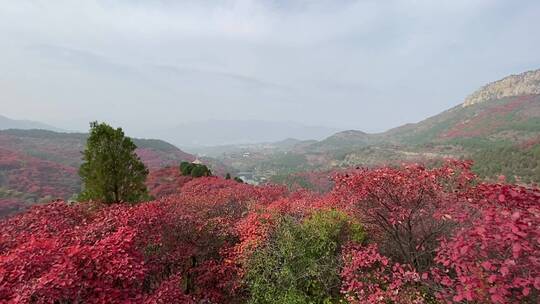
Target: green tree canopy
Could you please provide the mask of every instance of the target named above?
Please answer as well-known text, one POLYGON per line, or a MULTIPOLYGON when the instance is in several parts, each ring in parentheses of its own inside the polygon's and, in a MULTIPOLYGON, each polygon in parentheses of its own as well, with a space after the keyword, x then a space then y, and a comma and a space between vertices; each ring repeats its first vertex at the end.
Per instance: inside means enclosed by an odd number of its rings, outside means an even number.
POLYGON ((360 244, 364 241, 365 235, 363 227, 344 213, 334 210, 324 210, 315 213, 301 222, 289 216, 279 218, 276 230, 270 234, 267 245, 257 249, 247 262, 248 270, 245 278, 250 294, 249 304, 268 304, 272 303, 281 304, 320 304, 341 303, 339 270, 342 262, 339 257, 343 245, 348 242, 352 242, 360 244))
POLYGON ((211 172, 207 166, 203 165, 195 165, 195 166, 191 172, 191 176, 196 178, 198 177, 207 176, 211 176, 211 172))
POLYGON ((186 162, 181 162, 180 167, 181 174, 185 176, 191 176, 195 178, 205 176, 211 176, 212 174, 211 170, 205 165, 186 162))
POLYGON ((135 152, 136 147, 130 138, 125 136, 123 130, 120 128, 115 129, 104 123, 90 122, 90 135, 88 136, 86 149, 83 153, 83 163, 79 169, 79 173, 83 182, 83 191, 79 196, 79 200, 95 200, 107 203, 130 202, 135 202, 142 201, 149 198, 145 182, 148 173, 147 169, 135 152))
POLYGON ((181 174, 185 176, 191 175, 191 171, 193 170, 194 166, 195 165, 189 162, 183 161, 185 162, 181 162, 180 167, 181 174))

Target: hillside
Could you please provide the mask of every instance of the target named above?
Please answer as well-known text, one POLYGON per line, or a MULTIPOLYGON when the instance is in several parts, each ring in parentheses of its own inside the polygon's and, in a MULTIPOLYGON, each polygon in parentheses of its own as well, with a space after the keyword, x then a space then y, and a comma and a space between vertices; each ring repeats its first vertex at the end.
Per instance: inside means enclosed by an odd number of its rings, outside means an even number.
MULTIPOLYGON (((0 175, 0 216, 25 208, 29 205, 58 198, 66 200, 80 190, 80 180, 77 172, 81 161, 81 152, 84 148, 87 135, 82 133, 60 133, 43 130, 5 130, 0 132, 0 175)), ((182 160, 193 161, 195 157, 164 141, 151 139, 133 139, 138 148, 137 153, 150 170, 152 172, 164 167, 172 165, 176 166, 182 160)))
POLYGON ((525 183, 540 182, 540 164, 538 163, 540 146, 540 69, 510 76, 487 85, 470 95, 463 103, 432 117, 416 123, 407 124, 382 133, 370 134, 355 130, 343 131, 317 142, 303 142, 290 146, 286 150, 280 149, 257 149, 249 150, 250 154, 246 157, 245 151, 232 151, 221 156, 224 162, 245 171, 253 171, 258 175, 266 179, 274 175, 288 174, 293 172, 364 166, 373 166, 406 162, 430 162, 449 157, 472 159, 476 161, 475 171, 485 178, 494 178, 502 174, 511 180, 521 181, 525 183))
POLYGON ((347 130, 335 134, 323 140, 313 144, 309 146, 309 149, 316 151, 323 151, 334 150, 363 147, 371 144, 377 141, 377 137, 367 133, 361 131, 355 130, 347 130))
MULTIPOLYGON (((372 134, 354 130, 340 132, 319 141, 306 141, 291 139, 270 143, 221 146, 200 150, 220 160, 205 159, 211 165, 215 174, 222 176, 227 172, 234 173, 240 172, 258 182, 273 180, 289 180, 284 176, 301 172, 316 171, 398 164, 404 162, 420 162, 437 163, 440 159, 449 157, 471 159, 477 162, 473 169, 484 178, 494 179, 503 174, 510 180, 527 183, 540 183, 540 94, 531 94, 540 91, 539 70, 511 76, 484 86, 469 96, 464 103, 417 123, 404 125, 382 133, 372 134)), ((55 198, 67 199, 80 188, 77 170, 80 164, 80 153, 83 149, 87 134, 78 133, 61 133, 44 130, 0 130, 0 207, 5 210, 20 209, 26 205, 55 198)), ((152 172, 170 165, 175 165, 181 160, 193 161, 195 157, 162 140, 133 139, 138 147, 137 152, 152 172)), ((162 178, 172 178, 166 174, 154 180, 162 180, 170 188, 177 183, 174 174, 170 183, 162 178)))
POLYGON ((476 138, 491 141, 506 141, 518 144, 537 137, 540 131, 540 95, 524 95, 491 100, 487 102, 472 104, 465 107, 460 105, 418 123, 404 126, 390 130, 380 135, 383 140, 406 144, 414 144, 452 142, 458 140, 464 140, 476 138))

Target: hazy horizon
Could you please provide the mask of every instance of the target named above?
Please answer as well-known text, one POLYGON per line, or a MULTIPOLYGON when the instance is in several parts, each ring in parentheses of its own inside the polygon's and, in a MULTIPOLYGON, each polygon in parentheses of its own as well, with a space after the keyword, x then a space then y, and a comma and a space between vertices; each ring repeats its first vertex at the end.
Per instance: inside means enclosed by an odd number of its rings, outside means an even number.
POLYGON ((213 121, 247 121, 286 122, 341 130, 354 129, 372 133, 419 121, 461 103, 467 95, 487 83, 509 75, 540 67, 540 37, 534 34, 534 28, 540 28, 540 1, 448 1, 435 3, 430 1, 272 1, 118 1, 114 2, 95 0, 85 2, 29 0, 12 1, 0 0, 0 33, 4 38, 0 43, 0 84, 3 116, 38 121, 67 130, 86 131, 89 121, 98 120, 122 127, 135 137, 150 137, 188 122, 213 121))

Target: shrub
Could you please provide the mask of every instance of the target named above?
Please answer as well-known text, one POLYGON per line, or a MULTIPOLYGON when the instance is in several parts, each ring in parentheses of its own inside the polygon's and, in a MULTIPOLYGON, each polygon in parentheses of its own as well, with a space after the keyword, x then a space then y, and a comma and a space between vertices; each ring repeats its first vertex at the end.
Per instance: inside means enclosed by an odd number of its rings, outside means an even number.
MULTIPOLYGON (((255 186, 215 177, 193 178, 181 175, 177 168, 170 168, 181 181, 170 180, 171 194, 157 200, 134 205, 56 202, 38 206, 2 222, 0 226, 0 303, 299 303, 359 303, 404 304, 434 302, 433 293, 443 303, 538 303, 540 288, 540 190, 503 184, 474 184, 468 163, 452 162, 432 170, 419 166, 352 171, 338 177, 333 193, 323 195, 304 190, 290 193, 280 186, 255 186)), ((166 172, 160 172, 152 183, 168 178, 166 172)))
POLYGON ((210 176, 211 174, 210 170, 204 165, 195 165, 191 171, 191 176, 195 178, 205 176, 210 176))
POLYGON ((507 185, 485 185, 478 186, 470 200, 479 209, 474 213, 470 213, 469 224, 462 227, 453 237, 441 244, 436 260, 439 264, 440 268, 433 271, 440 288, 439 296, 445 300, 459 302, 465 301, 479 303, 538 303, 540 296, 540 191, 507 185))
POLYGON ((182 174, 182 175, 187 176, 187 175, 191 175, 191 172, 194 166, 194 164, 187 162, 181 162, 180 166, 180 170, 182 174))
POLYGON ((0 303, 164 303, 168 301, 186 303, 194 299, 193 303, 230 303, 234 285, 237 281, 235 264, 228 259, 227 251, 237 240, 235 226, 246 212, 248 202, 267 199, 272 201, 282 193, 272 187, 258 187, 212 178, 200 178, 183 185, 181 193, 154 201, 133 205, 120 205, 106 206, 100 204, 84 203, 72 205, 60 202, 34 207, 29 211, 4 221, 0 227, 0 303))
POLYGON ((343 281, 342 292, 346 297, 347 301, 352 304, 367 303, 371 304, 380 303, 382 304, 389 303, 401 304, 424 303, 423 297, 419 290, 419 284, 420 278, 419 274, 408 265, 392 264, 388 258, 379 254, 377 246, 372 244, 366 247, 355 245, 349 245, 344 253, 344 265, 341 275, 343 281))
POLYGON ((303 221, 297 220, 289 216, 285 216, 279 219, 276 229, 270 236, 266 244, 255 251, 248 261, 246 266, 247 270, 246 279, 250 294, 249 303, 329 303, 338 300, 340 283, 339 272, 341 264, 340 256, 341 246, 348 240, 362 242, 364 235, 362 227, 358 224, 353 222, 342 212, 332 210, 317 212, 303 221))
POLYGON ((211 176, 212 174, 210 170, 207 166, 200 164, 191 163, 187 162, 182 162, 180 165, 180 170, 183 176, 190 176, 195 178, 200 177, 207 176, 211 176))
POLYGON ((434 252, 439 243, 438 238, 450 234, 456 223, 451 214, 455 214, 454 210, 460 209, 463 201, 461 196, 469 187, 473 176, 470 172, 470 164, 452 161, 439 168, 430 169, 417 165, 412 165, 399 168, 360 169, 347 174, 338 175, 336 179, 336 186, 333 192, 333 196, 337 203, 350 210, 355 214, 366 227, 372 241, 378 244, 381 252, 398 262, 411 265, 419 271, 427 270, 433 263, 434 252))

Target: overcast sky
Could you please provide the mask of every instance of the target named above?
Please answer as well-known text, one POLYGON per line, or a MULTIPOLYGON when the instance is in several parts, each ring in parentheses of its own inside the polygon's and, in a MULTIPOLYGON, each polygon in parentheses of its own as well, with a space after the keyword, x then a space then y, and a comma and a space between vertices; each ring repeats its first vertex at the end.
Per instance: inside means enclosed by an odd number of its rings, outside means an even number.
POLYGON ((415 122, 460 103, 479 86, 510 74, 540 68, 540 1, 486 1, 464 0, 442 1, 263 0, 258 1, 78 0, 0 0, 0 114, 13 118, 38 120, 66 129, 85 130, 90 120, 103 120, 130 130, 136 135, 151 135, 151 130, 170 127, 184 122, 210 119, 292 121, 308 124, 377 132, 409 122, 415 122))

